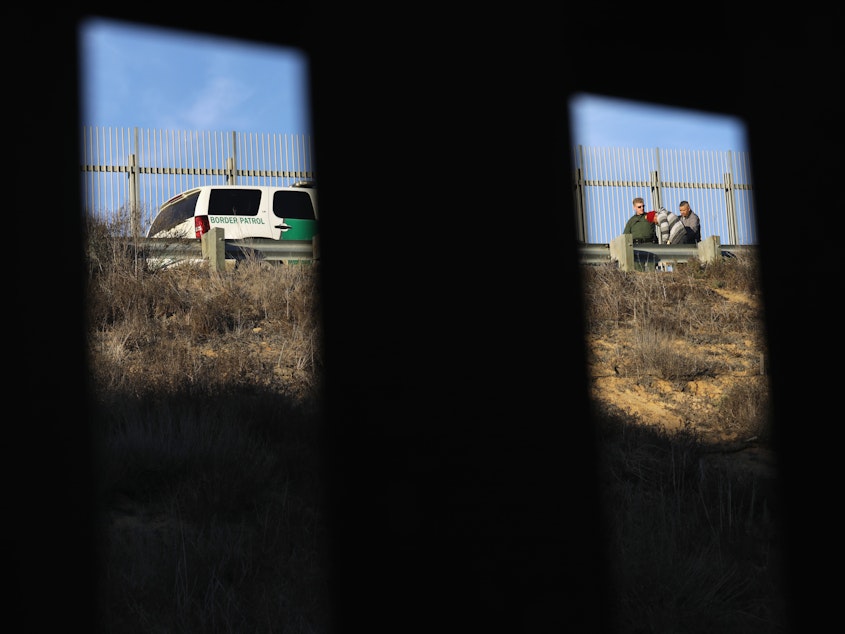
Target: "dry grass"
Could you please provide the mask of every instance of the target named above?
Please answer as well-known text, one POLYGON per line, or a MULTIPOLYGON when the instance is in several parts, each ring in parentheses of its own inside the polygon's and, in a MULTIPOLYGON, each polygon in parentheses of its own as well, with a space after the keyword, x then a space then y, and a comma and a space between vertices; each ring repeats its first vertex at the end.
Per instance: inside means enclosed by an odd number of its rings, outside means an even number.
MULTIPOLYGON (((111 239, 116 229, 94 224, 89 229, 88 342, 102 519, 99 607, 103 632, 330 632, 327 554, 327 518, 323 506, 320 393, 323 362, 317 265, 265 266, 249 260, 221 274, 194 265, 151 270, 130 249, 111 239)), ((753 471, 730 468, 731 461, 717 461, 703 434, 713 427, 743 437, 766 439, 768 388, 754 361, 764 352, 754 263, 736 260, 704 267, 694 262, 671 273, 624 273, 606 266, 585 268, 588 339, 594 380, 626 381, 645 390, 654 405, 681 408, 680 424, 673 431, 652 423, 648 410, 627 411, 614 404, 604 383, 594 396, 596 430, 617 632, 784 632, 779 580, 777 506, 769 479, 753 471), (702 393, 707 385, 723 377, 732 380, 722 391, 702 393), (749 302, 726 301, 730 292, 741 293, 749 302)))
POLYGON ((766 451, 771 437, 768 383, 761 360, 765 353, 757 264, 751 259, 736 258, 705 266, 695 261, 669 272, 624 272, 612 267, 584 267, 588 351, 600 461, 600 480, 608 532, 606 537, 615 585, 617 628, 618 632, 786 632, 775 474, 767 465, 756 462, 752 451, 766 451))
POLYGON ((92 362, 97 386, 133 391, 136 395, 173 393, 187 389, 208 394, 235 387, 258 387, 299 397, 312 396, 318 385, 321 364, 318 279, 317 266, 269 266, 253 260, 242 261, 236 269, 220 273, 211 272, 201 265, 186 265, 149 270, 143 261, 135 259, 130 248, 120 251, 106 239, 97 249, 98 256, 89 267, 87 314, 92 362))
POLYGON ((594 397, 619 405, 630 414, 643 413, 639 403, 621 404, 612 392, 644 388, 649 411, 654 412, 661 406, 699 431, 710 429, 723 437, 755 436, 762 441, 771 437, 768 421, 768 383, 764 376, 766 351, 762 303, 757 282, 757 264, 753 258, 737 257, 706 266, 695 261, 677 266, 673 272, 624 272, 610 266, 584 267, 584 279, 588 354, 591 374, 596 384, 594 397))
POLYGON ((132 248, 110 238, 115 228, 94 224, 89 229, 87 315, 94 432, 98 448, 97 477, 102 520, 99 603, 102 632, 244 632, 249 631, 322 632, 328 628, 326 545, 320 445, 321 422, 320 393, 322 363, 317 266, 266 266, 246 260, 235 269, 218 274, 198 265, 149 269, 132 248))

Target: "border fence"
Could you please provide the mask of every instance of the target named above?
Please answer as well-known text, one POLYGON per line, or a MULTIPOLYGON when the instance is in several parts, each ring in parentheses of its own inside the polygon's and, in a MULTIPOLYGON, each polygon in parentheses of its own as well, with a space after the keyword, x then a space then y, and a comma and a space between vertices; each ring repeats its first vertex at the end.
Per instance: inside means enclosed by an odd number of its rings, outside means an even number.
MULTIPOLYGON (((90 216, 130 228, 134 235, 145 235, 161 204, 182 191, 202 185, 263 185, 286 186, 298 181, 316 179, 312 141, 309 135, 91 127, 82 127, 81 160, 83 207, 90 216)), ((572 179, 578 240, 588 244, 608 244, 621 232, 633 211, 631 200, 642 196, 651 210, 662 206, 677 213, 679 202, 686 199, 702 221, 702 238, 716 234, 724 244, 753 245, 757 243, 749 159, 747 152, 587 147, 578 145, 572 148, 572 179)))
POLYGON ((622 232, 627 221, 633 214, 632 198, 641 197, 646 201, 646 209, 656 210, 662 206, 677 214, 680 202, 685 199, 700 218, 702 238, 719 235, 723 244, 757 245, 757 234, 751 181, 750 158, 747 152, 659 149, 604 148, 576 146, 572 153, 574 198, 578 239, 585 243, 609 243, 622 232))
POLYGON ((135 235, 145 234, 162 204, 184 190, 203 185, 261 185, 286 186, 302 180, 313 180, 315 176, 312 143, 309 135, 180 131, 155 129, 83 127, 81 140, 82 204, 86 213, 96 218, 130 228, 135 235))

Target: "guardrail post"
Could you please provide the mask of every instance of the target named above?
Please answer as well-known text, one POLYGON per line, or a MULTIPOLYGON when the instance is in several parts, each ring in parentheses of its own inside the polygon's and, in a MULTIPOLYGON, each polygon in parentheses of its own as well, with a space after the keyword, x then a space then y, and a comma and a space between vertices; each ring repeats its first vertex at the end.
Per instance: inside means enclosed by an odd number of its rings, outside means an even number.
POLYGON ((712 263, 721 258, 721 245, 719 236, 711 235, 706 238, 701 240, 697 245, 699 260, 705 263, 712 263))
POLYGON ((625 271, 630 271, 634 270, 634 262, 633 239, 631 234, 621 234, 615 238, 609 243, 610 251, 610 257, 611 261, 617 261, 619 269, 625 271))
POLYGON ((220 228, 212 228, 207 233, 203 234, 201 239, 202 257, 209 260, 209 268, 213 271, 221 272, 225 270, 225 250, 224 229, 220 228))

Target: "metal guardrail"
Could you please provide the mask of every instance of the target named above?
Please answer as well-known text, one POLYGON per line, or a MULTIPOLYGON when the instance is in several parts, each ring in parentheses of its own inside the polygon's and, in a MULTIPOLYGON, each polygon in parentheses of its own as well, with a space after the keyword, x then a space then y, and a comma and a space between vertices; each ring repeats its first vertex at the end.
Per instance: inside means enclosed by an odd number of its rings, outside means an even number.
POLYGON ((304 260, 318 259, 317 244, 310 240, 304 241, 247 239, 249 240, 231 240, 226 243, 227 253, 231 250, 246 253, 254 252, 260 255, 265 261, 286 261, 291 259, 304 260))
MULTIPOLYGON (((657 261, 686 262, 699 256, 699 251, 697 245, 686 244, 676 245, 646 244, 637 244, 633 249, 635 255, 644 259, 650 257, 657 261)), ((612 259, 609 243, 596 243, 592 244, 579 244, 580 263, 584 264, 597 265, 610 263, 612 259)), ((756 245, 720 245, 721 255, 725 257, 734 257, 742 255, 756 255, 757 249, 756 245)))
MULTIPOLYGON (((267 261, 310 260, 315 259, 316 245, 310 240, 290 241, 265 239, 247 239, 243 240, 229 240, 225 242, 225 259, 244 259, 251 256, 267 261)), ((175 240, 166 238, 142 238, 136 241, 128 240, 145 257, 165 260, 200 259, 204 257, 201 241, 196 239, 175 240)))
MULTIPOLYGON (((319 258, 317 244, 311 241, 284 241, 268 239, 225 240, 225 251, 226 259, 244 259, 252 255, 267 261, 310 260, 319 258)), ((175 240, 164 238, 142 238, 136 241, 127 238, 127 242, 136 247, 139 253, 145 257, 177 260, 182 259, 200 259, 204 257, 200 240, 192 239, 175 240)), ((686 262, 700 256, 698 245, 663 245, 646 243, 636 245, 633 249, 635 259, 649 259, 659 262, 686 262)), ((578 246, 581 264, 594 265, 610 264, 613 260, 609 243, 582 244, 578 246)), ((722 257, 733 257, 741 255, 754 255, 757 251, 756 245, 719 245, 722 257)))
POLYGON ((579 244, 579 254, 581 264, 598 265, 610 263, 611 259, 609 243, 598 244, 579 244))

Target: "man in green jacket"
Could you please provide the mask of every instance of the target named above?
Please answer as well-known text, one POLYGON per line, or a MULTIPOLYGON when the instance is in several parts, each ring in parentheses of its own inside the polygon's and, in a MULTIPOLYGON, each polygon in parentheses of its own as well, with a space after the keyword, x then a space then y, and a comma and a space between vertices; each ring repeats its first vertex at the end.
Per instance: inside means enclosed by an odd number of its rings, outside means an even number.
POLYGON ((634 209, 634 215, 627 221, 622 234, 632 234, 634 244, 647 243, 653 243, 657 241, 657 237, 654 224, 648 221, 645 211, 644 199, 640 197, 635 197, 632 202, 634 209))

